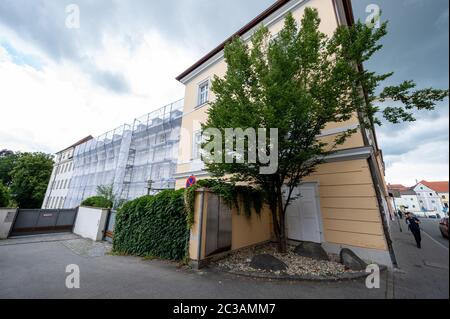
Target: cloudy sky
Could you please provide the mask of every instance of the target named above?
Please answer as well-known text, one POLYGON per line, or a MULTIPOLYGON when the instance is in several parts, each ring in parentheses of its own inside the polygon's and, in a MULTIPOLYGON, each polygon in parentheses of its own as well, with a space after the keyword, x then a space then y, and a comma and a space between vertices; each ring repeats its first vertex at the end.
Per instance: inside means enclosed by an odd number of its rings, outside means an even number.
MULTIPOLYGON (((91 1, 85 0, 0 0, 0 149, 6 148, 18 151, 41 151, 53 153, 90 134, 96 136, 133 119, 183 97, 184 89, 174 78, 194 62, 275 1, 273 0, 229 0, 225 1, 201 0, 130 0, 126 1, 102 0, 91 1), (80 29, 66 28, 67 5, 76 3, 80 10, 80 29)), ((365 11, 368 4, 377 4, 383 12, 383 20, 390 20, 390 34, 384 41, 385 49, 366 67, 380 72, 395 71, 396 75, 387 84, 397 83, 405 79, 414 79, 422 87, 448 88, 449 50, 448 38, 449 20, 448 0, 358 0, 354 2, 355 17, 363 19, 368 15, 365 11)), ((439 180, 448 178, 449 106, 446 100, 434 113, 419 112, 417 122, 398 126, 385 125, 378 130, 378 137, 383 148, 388 169, 387 176, 389 182, 411 184, 417 179, 439 180)))

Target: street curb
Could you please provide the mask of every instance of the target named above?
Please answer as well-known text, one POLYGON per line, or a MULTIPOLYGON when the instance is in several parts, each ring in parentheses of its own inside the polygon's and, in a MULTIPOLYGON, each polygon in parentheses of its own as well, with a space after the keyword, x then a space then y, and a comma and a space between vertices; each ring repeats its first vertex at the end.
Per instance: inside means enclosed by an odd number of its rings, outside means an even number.
MULTIPOLYGON (((250 272, 245 272, 230 270, 224 268, 216 267, 208 268, 212 271, 218 273, 225 273, 233 275, 238 276, 256 279, 260 279, 282 281, 295 281, 302 282, 300 281, 319 282, 333 282, 350 281, 365 278, 371 274, 364 272, 349 273, 345 273, 339 276, 318 276, 306 275, 302 276, 282 275, 277 275, 268 273, 250 272)), ((386 266, 380 265, 380 271, 384 272, 388 269, 386 266)))

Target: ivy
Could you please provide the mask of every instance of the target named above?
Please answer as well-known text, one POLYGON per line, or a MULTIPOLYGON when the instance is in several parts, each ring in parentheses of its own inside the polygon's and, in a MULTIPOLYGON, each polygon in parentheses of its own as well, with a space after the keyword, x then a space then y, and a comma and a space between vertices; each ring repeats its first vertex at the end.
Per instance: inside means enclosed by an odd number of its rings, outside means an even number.
POLYGON ((113 243, 113 249, 114 253, 144 257, 150 256, 170 260, 181 260, 187 255, 188 249, 189 236, 190 232, 187 226, 184 205, 184 190, 177 191, 167 190, 155 196, 145 196, 126 203, 119 209, 116 218, 115 232, 113 243))
POLYGON ((185 203, 187 214, 187 222, 189 230, 193 226, 194 222, 195 206, 195 194, 198 189, 202 188, 206 188, 223 199, 226 205, 227 205, 231 208, 235 207, 240 214, 242 208, 246 216, 250 217, 253 210, 259 215, 261 213, 263 205, 263 196, 261 190, 248 186, 241 186, 218 179, 207 179, 199 181, 194 185, 186 189, 185 194, 185 203), (243 202, 243 207, 239 204, 243 202))

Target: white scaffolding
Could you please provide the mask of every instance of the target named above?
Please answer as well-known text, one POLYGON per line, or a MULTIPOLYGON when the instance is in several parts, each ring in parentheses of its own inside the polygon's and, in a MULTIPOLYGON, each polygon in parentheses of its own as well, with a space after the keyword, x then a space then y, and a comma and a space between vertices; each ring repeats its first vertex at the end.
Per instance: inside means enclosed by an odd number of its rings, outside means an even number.
POLYGON ((176 169, 183 111, 183 100, 179 100, 145 116, 135 119, 133 125, 124 125, 76 147, 74 154, 74 172, 70 185, 65 207, 70 208, 79 206, 83 200, 96 194, 97 186, 112 186, 114 193, 118 199, 129 200, 148 194, 154 194, 162 190, 175 188, 175 181, 174 176, 176 169))

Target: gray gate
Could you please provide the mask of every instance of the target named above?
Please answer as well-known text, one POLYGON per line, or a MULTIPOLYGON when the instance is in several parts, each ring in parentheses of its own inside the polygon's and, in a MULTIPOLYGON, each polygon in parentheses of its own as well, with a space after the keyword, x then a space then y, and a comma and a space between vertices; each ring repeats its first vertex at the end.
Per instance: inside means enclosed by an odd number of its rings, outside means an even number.
POLYGON ((114 231, 116 215, 116 211, 112 210, 111 209, 108 215, 108 218, 106 226, 105 234, 104 239, 105 240, 112 243, 114 235, 114 231))
POLYGON ((206 256, 208 257, 212 255, 231 250, 232 246, 232 214, 231 209, 227 206, 222 198, 212 193, 208 193, 208 208, 207 217, 206 240, 206 256))
POLYGON ((46 210, 38 209, 19 209, 18 213, 11 232, 11 236, 31 235, 64 232, 71 232, 73 229, 77 213, 77 209, 46 210))

